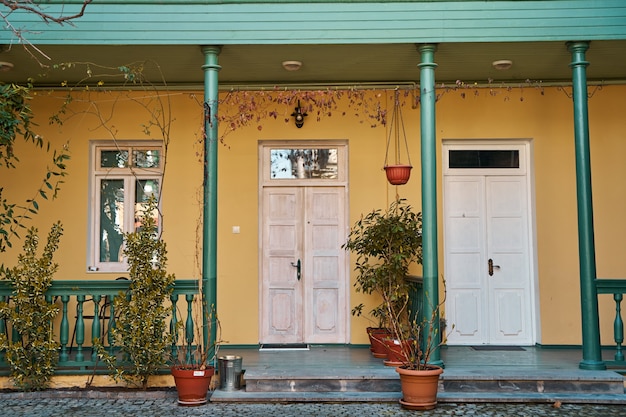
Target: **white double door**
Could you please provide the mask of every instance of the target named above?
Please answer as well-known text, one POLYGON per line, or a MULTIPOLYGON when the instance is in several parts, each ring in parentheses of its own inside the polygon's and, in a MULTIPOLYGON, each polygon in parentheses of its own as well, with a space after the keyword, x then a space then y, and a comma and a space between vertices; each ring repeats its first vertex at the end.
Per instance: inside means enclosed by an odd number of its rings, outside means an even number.
MULTIPOLYGON (((447 287, 446 314, 448 321, 448 344, 475 345, 484 344, 507 345, 526 345, 534 343, 533 312, 534 308, 529 216, 527 175, 445 175, 444 180, 444 221, 445 275, 447 287)), ((507 170, 495 170, 503 173, 507 170)))
POLYGON ((282 186, 278 187, 263 187, 261 271, 261 303, 260 342, 285 344, 300 343, 348 343, 347 308, 347 253, 341 246, 345 241, 345 208, 346 192, 344 186, 301 186, 295 187, 282 186))

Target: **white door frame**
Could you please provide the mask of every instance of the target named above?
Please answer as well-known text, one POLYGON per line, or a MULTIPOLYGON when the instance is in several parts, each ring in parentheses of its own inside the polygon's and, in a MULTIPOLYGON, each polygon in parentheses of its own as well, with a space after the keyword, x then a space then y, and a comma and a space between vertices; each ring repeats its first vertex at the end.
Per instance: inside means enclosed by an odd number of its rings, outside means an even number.
MULTIPOLYGON (((302 187, 329 188, 343 188, 343 231, 343 236, 347 237, 349 218, 348 179, 348 144, 346 140, 265 140, 259 142, 259 159, 258 163, 259 171, 259 202, 258 206, 259 214, 259 279, 259 338, 263 339, 265 332, 264 326, 266 317, 264 315, 264 294, 266 290, 263 278, 264 270, 264 209, 266 205, 264 201, 264 189, 286 187, 294 188, 302 187), (283 179, 270 173, 270 149, 299 149, 337 148, 337 178, 283 179)), ((346 255, 341 266, 344 278, 343 288, 339 294, 344 303, 343 316, 340 333, 341 343, 350 343, 350 257, 346 255)), ((305 339, 309 336, 308 329, 311 325, 305 319, 302 331, 305 339)), ((303 340, 307 343, 324 343, 317 340, 303 340)), ((306 270, 307 266, 303 266, 303 274, 306 270)), ((307 294, 303 295, 306 304, 307 294)), ((304 309, 309 308, 305 304, 304 309)))
MULTIPOLYGON (((442 171, 445 184, 445 176, 467 176, 512 175, 524 175, 526 180, 526 208, 528 225, 527 229, 528 253, 530 280, 529 285, 531 322, 529 331, 531 340, 531 344, 540 343, 539 294, 537 259, 536 230, 534 191, 533 148, 531 139, 508 139, 459 140, 443 139, 442 144, 442 171), (449 153, 450 149, 487 149, 491 150, 518 149, 520 157, 520 165, 515 173, 508 169, 491 168, 483 169, 457 169, 449 168, 449 153)), ((446 222, 446 197, 444 188, 443 195, 444 215, 443 226, 445 236, 446 222)), ((444 239, 444 278, 447 264, 448 252, 445 238, 444 239)), ((451 301, 448 297, 446 301, 447 309, 451 301)))

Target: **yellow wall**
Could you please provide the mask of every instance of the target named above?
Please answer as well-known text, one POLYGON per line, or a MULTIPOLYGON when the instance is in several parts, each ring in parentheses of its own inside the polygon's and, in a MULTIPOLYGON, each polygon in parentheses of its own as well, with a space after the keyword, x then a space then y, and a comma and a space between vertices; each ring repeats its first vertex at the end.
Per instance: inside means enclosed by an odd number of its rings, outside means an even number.
MULTIPOLYGON (((437 135, 439 152, 443 139, 531 139, 533 144, 534 194, 541 331, 539 341, 544 344, 581 344, 572 100, 565 92, 555 88, 527 88, 497 89, 492 95, 488 89, 440 92, 437 107, 437 135)), ((410 184, 397 188, 387 185, 382 169, 389 127, 372 128, 366 116, 341 115, 341 109, 317 122, 314 113, 307 117, 303 128, 298 129, 289 118, 292 108, 282 107, 280 116, 231 132, 219 148, 218 307, 224 339, 232 344, 254 344, 258 342, 258 141, 274 139, 347 139, 349 143, 350 226, 364 213, 387 206, 397 192, 419 210, 421 189, 419 165, 419 110, 404 106, 403 113, 414 168, 410 184), (240 234, 232 234, 232 226, 240 226, 240 234)), ((41 212, 33 221, 43 235, 57 218, 63 222, 65 231, 56 259, 60 266, 56 279, 111 279, 120 274, 86 273, 87 251, 89 139, 112 139, 112 132, 102 127, 97 116, 107 117, 114 110, 113 116, 105 125, 114 127, 114 136, 119 140, 160 138, 158 129, 152 128, 150 136, 144 135, 142 125, 150 118, 145 108, 128 99, 128 92, 90 93, 71 105, 76 114, 61 127, 48 125, 47 116, 61 105, 61 97, 39 91, 33 104, 39 131, 57 146, 69 140, 72 158, 68 164, 69 175, 57 201, 41 203, 41 212)), ((196 229, 201 218, 202 156, 202 123, 201 92, 169 92, 173 112, 163 196, 164 235, 169 251, 169 270, 179 278, 199 278, 198 244, 202 240, 196 229)), ((622 179, 626 177, 626 165, 621 160, 626 152, 626 142, 622 138, 626 123, 619 110, 625 108, 626 86, 609 86, 595 92, 589 103, 598 277, 624 277, 626 269, 626 258, 622 254, 626 223, 624 219, 626 196, 622 179)), ((29 145, 19 144, 18 151, 24 151, 19 168, 13 171, 2 170, 0 183, 9 199, 32 197, 47 161, 29 145)), ((601 308, 603 343, 611 343, 613 304, 609 297, 603 297, 601 308)), ((365 318, 351 318, 351 343, 366 343, 364 328, 370 324, 365 318)), ((13 265, 21 242, 15 242, 16 248, 0 255, 3 263, 13 265)), ((386 100, 392 93, 374 92, 367 97, 375 101, 382 93, 383 107, 391 110, 386 100)), ((350 306, 372 300, 352 291, 350 306)), ((438 155, 439 205, 441 211, 441 159, 438 155)), ((443 242, 440 234, 440 259, 443 260, 443 242)), ((339 100, 346 107, 348 98, 339 100)), ((136 98, 148 93, 134 93, 136 98)), ((441 260, 440 273, 445 275, 441 260)))

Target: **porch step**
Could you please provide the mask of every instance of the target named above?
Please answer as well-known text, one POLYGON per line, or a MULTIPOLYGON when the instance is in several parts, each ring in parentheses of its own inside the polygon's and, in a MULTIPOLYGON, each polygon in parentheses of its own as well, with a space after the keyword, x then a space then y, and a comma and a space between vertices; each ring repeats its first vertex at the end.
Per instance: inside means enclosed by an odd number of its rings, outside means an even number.
MULTIPOLYGON (((442 402, 553 402, 557 401, 573 403, 611 403, 626 404, 623 377, 615 372, 606 371, 558 370, 495 370, 487 368, 478 370, 446 369, 440 381, 438 400, 442 402)), ((377 369, 368 368, 349 368, 329 369, 321 367, 313 369, 307 368, 298 373, 297 368, 292 371, 251 368, 245 372, 245 385, 241 390, 231 391, 216 390, 211 397, 212 402, 363 402, 372 401, 395 402, 401 398, 399 377, 393 368, 381 366, 377 369)))
POLYGON ((557 401, 573 403, 611 403, 626 404, 626 397, 623 377, 615 372, 609 371, 563 370, 550 369, 546 370, 521 370, 517 369, 505 370, 500 369, 496 372, 488 368, 483 368, 478 370, 460 369, 448 370, 444 373, 440 382, 439 398, 443 402, 457 402, 461 401, 490 402, 553 402, 557 401))

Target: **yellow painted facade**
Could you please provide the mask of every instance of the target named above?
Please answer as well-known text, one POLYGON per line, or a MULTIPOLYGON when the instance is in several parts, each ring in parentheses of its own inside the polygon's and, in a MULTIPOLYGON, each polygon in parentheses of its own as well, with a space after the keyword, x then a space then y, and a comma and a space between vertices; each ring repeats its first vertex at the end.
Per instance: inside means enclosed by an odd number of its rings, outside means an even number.
MULTIPOLYGON (((532 141, 533 199, 540 327, 537 342, 546 345, 576 345, 581 343, 574 140, 573 105, 568 88, 522 88, 439 90, 436 124, 438 156, 444 139, 528 139, 532 141)), ((389 127, 371 127, 367 116, 340 115, 347 102, 343 98, 336 111, 318 121, 311 113, 300 130, 289 117, 294 108, 280 107, 277 119, 268 118, 228 134, 219 150, 218 177, 218 312, 222 326, 222 338, 230 344, 256 344, 259 340, 259 272, 258 268, 259 218, 258 141, 263 140, 348 140, 349 152, 349 226, 371 209, 387 207, 397 194, 419 209, 421 201, 419 127, 419 108, 402 107, 414 170, 410 182, 402 187, 389 186, 382 170, 389 127), (232 233, 233 226, 239 226, 240 233, 232 233)), ((145 108, 130 100, 128 92, 85 93, 71 105, 75 114, 61 126, 50 126, 47 119, 62 103, 62 94, 38 91, 33 102, 37 131, 57 147, 69 140, 71 155, 67 177, 57 200, 41 203, 41 212, 32 220, 42 236, 58 218, 66 228, 55 260, 61 265, 55 279, 113 279, 121 274, 87 273, 87 243, 89 191, 89 140, 133 140, 162 138, 154 126, 147 136, 142 126, 151 118, 145 108)), ((172 118, 162 201, 164 233, 169 252, 169 270, 179 278, 200 278, 202 195, 203 116, 200 92, 159 92, 171 102, 172 118)), ((597 270, 599 278, 621 278, 626 270, 626 259, 622 252, 626 226, 624 215, 626 166, 622 160, 626 152, 626 119, 621 115, 626 95, 626 86, 608 86, 595 90, 589 101, 589 114, 597 270)), ((0 184, 9 200, 22 201, 32 197, 48 163, 47 156, 19 142, 20 165, 15 171, 4 171, 0 184)), ((602 343, 611 343, 614 306, 611 296, 602 297, 600 303, 602 343)), ((366 319, 350 317, 351 344, 367 343, 364 328, 370 324, 366 319)), ((440 273, 444 275, 443 264, 441 161, 438 157, 439 243, 440 273)), ((371 91, 368 96, 381 100, 390 113, 391 91, 371 91)), ((1 255, 4 264, 13 265, 22 242, 16 241, 13 249, 1 255)), ((350 307, 362 301, 374 302, 351 289, 350 307)), ((129 95, 138 100, 156 93, 135 92, 129 95)))

